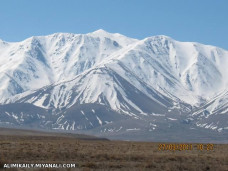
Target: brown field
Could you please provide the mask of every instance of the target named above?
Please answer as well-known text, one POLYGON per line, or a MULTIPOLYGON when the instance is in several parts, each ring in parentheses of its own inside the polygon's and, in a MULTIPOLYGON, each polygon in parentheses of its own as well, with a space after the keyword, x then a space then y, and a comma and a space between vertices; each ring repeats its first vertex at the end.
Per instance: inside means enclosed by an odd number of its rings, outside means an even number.
MULTIPOLYGON (((203 170, 206 171, 210 170, 217 171, 228 171, 228 144, 214 144, 212 149, 205 149, 201 150, 197 149, 197 144, 193 144, 192 150, 159 150, 159 143, 145 142, 135 142, 113 141, 91 139, 85 140, 81 140, 74 136, 63 136, 53 135, 49 136, 40 134, 41 135, 8 135, 0 133, 0 167, 2 168, 4 164, 9 163, 72 163, 76 164, 76 168, 66 169, 65 170, 132 170, 130 171, 139 170, 158 170, 167 171, 188 170, 199 171, 203 170)), ((63 170, 65 169, 33 169, 36 170, 63 170)), ((31 169, 4 169, 7 170, 33 170, 31 169)), ((203 147, 207 147, 205 143, 203 147)))

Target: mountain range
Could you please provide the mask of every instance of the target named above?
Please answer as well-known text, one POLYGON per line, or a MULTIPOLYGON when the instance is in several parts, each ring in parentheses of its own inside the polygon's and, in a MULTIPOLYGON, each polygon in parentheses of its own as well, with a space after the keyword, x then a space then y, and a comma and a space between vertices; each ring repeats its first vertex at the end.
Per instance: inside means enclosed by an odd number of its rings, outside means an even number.
POLYGON ((51 130, 90 134, 115 139, 149 141, 163 141, 228 142, 228 51, 214 46, 191 42, 181 42, 163 35, 149 37, 142 40, 133 39, 117 33, 109 33, 103 30, 98 30, 92 33, 84 34, 58 33, 46 36, 35 36, 20 42, 6 42, 0 39, 0 126, 5 127, 51 130))

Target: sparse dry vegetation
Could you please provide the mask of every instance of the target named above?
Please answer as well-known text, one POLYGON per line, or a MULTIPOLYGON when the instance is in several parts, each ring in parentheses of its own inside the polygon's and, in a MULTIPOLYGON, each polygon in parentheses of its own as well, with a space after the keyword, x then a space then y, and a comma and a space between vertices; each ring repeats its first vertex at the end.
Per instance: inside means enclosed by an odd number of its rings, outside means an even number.
MULTIPOLYGON (((195 143, 193 150, 187 151, 158 151, 158 143, 142 142, 105 141, 81 140, 69 137, 27 136, 1 136, 0 143, 0 167, 2 167, 4 163, 75 163, 77 167, 76 169, 71 168, 65 170, 132 170, 130 171, 139 170, 154 170, 173 171, 180 170, 203 171, 211 170, 214 171, 228 171, 228 145, 214 145, 214 149, 210 151, 205 150, 201 151, 197 149, 195 143)), ((45 169, 48 170, 64 170, 62 169, 45 169)), ((13 169, 16 170, 24 170, 22 169, 13 169)), ((37 170, 44 170, 42 169, 34 169, 37 170)))

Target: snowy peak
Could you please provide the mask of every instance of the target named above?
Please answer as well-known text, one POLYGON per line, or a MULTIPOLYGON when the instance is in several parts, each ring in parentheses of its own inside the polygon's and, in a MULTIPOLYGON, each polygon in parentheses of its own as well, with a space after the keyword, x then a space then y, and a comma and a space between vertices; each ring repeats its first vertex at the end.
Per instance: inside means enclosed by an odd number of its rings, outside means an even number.
POLYGON ((110 39, 114 40, 120 44, 122 46, 126 46, 134 43, 138 41, 137 39, 130 38, 125 36, 118 33, 110 33, 105 31, 101 29, 98 30, 91 33, 85 34, 89 36, 98 38, 103 39, 110 39))
POLYGON ((226 78, 227 72, 225 65, 228 65, 227 61, 228 57, 227 51, 222 50, 216 47, 203 45, 198 43, 186 42, 182 42, 176 41, 168 37, 160 36, 156 36, 154 37, 148 38, 142 41, 137 48, 141 51, 143 49, 151 56, 150 59, 153 59, 162 66, 159 68, 164 68, 168 73, 172 73, 172 76, 181 81, 181 84, 185 86, 185 88, 193 92, 196 92, 197 95, 206 97, 213 97, 215 89, 219 90, 218 92, 223 90, 227 84, 228 79, 226 78), (223 63, 220 62, 223 61, 223 63))
POLYGON ((110 35, 111 34, 102 29, 99 29, 95 31, 88 34, 102 37, 108 36, 106 35, 110 35))
POLYGON ((199 103, 199 99, 210 99, 221 91, 225 89, 228 84, 228 71, 225 66, 228 66, 228 52, 216 47, 189 42, 179 42, 167 36, 161 35, 151 37, 141 40, 133 39, 117 33, 109 33, 101 29, 94 32, 86 34, 58 33, 46 36, 35 36, 27 39, 21 42, 13 43, 9 43, 8 46, 1 46, 0 51, 0 62, 4 65, 0 65, 1 79, 5 84, 1 86, 1 99, 9 98, 14 95, 28 91, 38 89, 51 84, 55 84, 73 79, 79 75, 97 67, 107 66, 118 73, 132 84, 135 84, 134 79, 140 80, 152 88, 166 96, 174 98, 178 97, 181 100, 187 103, 194 104, 199 103), (135 78, 130 78, 127 73, 133 73, 135 78))
POLYGON ((2 82, 0 96, 2 102, 6 97, 8 98, 19 93, 22 93, 28 90, 33 90, 58 82, 74 78, 74 77, 101 62, 113 53, 132 43, 132 39, 122 36, 108 34, 104 37, 98 34, 97 36, 92 36, 88 34, 57 33, 47 36, 35 36, 27 39, 21 42, 11 43, 7 47, 1 45, 0 50, 0 61, 2 65, 0 65, 1 77, 2 82))
POLYGON ((7 43, 0 39, 0 48, 3 47, 4 47, 8 44, 7 43))

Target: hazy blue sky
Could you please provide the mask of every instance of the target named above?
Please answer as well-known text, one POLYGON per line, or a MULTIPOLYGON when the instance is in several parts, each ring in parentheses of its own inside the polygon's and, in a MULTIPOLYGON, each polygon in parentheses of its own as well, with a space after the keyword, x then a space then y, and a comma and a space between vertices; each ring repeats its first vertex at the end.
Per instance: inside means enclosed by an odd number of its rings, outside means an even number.
POLYGON ((228 0, 35 0, 0 0, 0 39, 7 41, 20 41, 34 35, 45 35, 57 32, 86 33, 94 31, 101 28, 109 32, 117 32, 130 37, 141 39, 149 36, 158 35, 166 35, 181 41, 194 41, 219 46, 228 50, 228 0))

